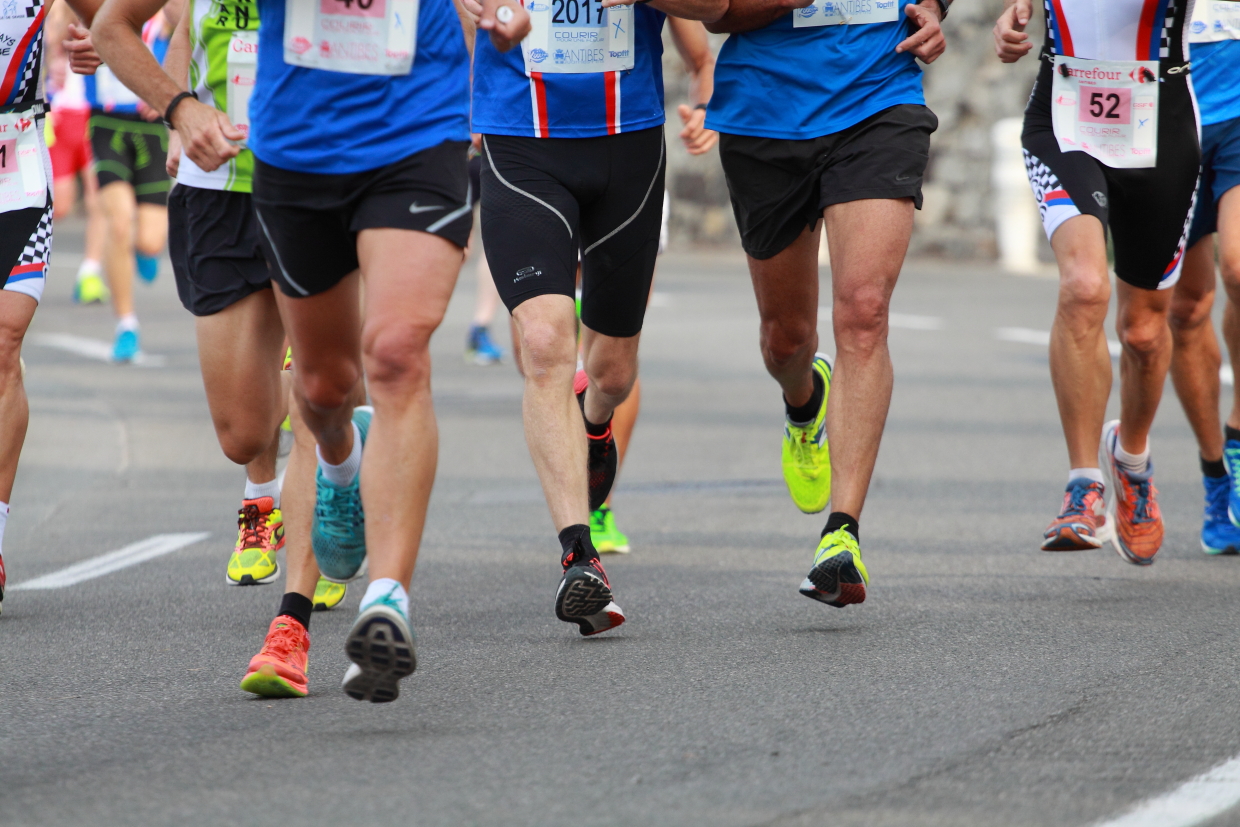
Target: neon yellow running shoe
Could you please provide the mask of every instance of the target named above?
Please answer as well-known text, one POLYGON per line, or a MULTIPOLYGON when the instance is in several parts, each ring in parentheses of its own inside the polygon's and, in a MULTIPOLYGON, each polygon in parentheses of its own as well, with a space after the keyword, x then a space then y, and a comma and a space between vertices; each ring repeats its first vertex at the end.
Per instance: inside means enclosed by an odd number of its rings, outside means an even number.
POLYGON ((831 489, 831 470, 826 425, 827 402, 831 383, 832 363, 828 355, 817 353, 811 366, 823 379, 825 390, 821 406, 813 422, 801 428, 785 420, 781 462, 784 478, 794 504, 804 513, 818 513, 825 509, 830 499, 831 489))
POLYGON ((284 530, 281 511, 275 507, 273 497, 263 497, 251 500, 244 500, 238 516, 238 536, 236 545, 227 567, 227 584, 239 586, 270 583, 278 576, 279 568, 275 554, 284 544, 284 530))
POLYGON ((347 585, 342 583, 335 583, 320 576, 313 597, 313 611, 328 611, 340 604, 346 595, 347 585))
POLYGON ((110 292, 99 273, 86 273, 76 281, 73 294, 73 301, 78 304, 107 303, 110 299, 110 292))
POLYGON ((630 549, 628 538, 616 528, 614 514, 605 503, 598 509, 592 512, 590 520, 591 542, 598 553, 628 553, 630 549))
POLYGON ((856 538, 844 527, 823 536, 817 548, 813 568, 799 589, 801 594, 832 606, 839 607, 865 602, 869 579, 856 538))

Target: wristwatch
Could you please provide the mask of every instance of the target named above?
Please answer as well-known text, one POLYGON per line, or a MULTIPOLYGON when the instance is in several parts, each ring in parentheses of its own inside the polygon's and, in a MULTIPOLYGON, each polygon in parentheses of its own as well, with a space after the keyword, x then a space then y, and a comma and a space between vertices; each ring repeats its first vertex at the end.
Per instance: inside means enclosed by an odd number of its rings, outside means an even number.
POLYGON ((945 19, 948 14, 948 10, 951 4, 952 0, 937 0, 941 13, 941 20, 945 19))

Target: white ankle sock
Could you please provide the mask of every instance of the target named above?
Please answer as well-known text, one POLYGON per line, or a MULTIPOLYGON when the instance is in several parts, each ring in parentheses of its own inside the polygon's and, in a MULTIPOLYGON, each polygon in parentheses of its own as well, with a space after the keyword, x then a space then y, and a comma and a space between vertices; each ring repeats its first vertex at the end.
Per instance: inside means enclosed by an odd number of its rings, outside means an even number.
POLYGON ((372 602, 386 595, 396 602, 407 619, 409 615, 409 604, 407 592, 399 582, 391 578, 382 578, 371 581, 361 601, 360 605, 363 609, 372 602))
POLYGON ((97 276, 101 275, 101 265, 99 261, 92 259, 83 259, 79 267, 77 274, 77 280, 81 280, 88 275, 93 275, 97 276))
POLYGON ((118 321, 116 329, 118 333, 124 331, 137 331, 139 327, 138 317, 133 312, 121 317, 118 321))
POLYGON ((0 553, 2 553, 3 537, 7 522, 7 518, 9 514, 9 503, 0 502, 0 553))
POLYGON ((1068 477, 1069 484, 1074 480, 1084 478, 1095 482, 1102 483, 1103 479, 1100 468, 1094 467, 1090 468, 1071 468, 1068 477))
POLYGON ((349 486, 357 476, 360 471, 362 455, 362 441, 359 428, 356 423, 351 423, 353 430, 353 445, 350 453, 344 462, 338 465, 333 465, 325 461, 318 447, 316 445, 316 454, 318 458, 318 464, 326 479, 338 487, 349 486))
POLYGON ((264 497, 272 497, 275 507, 280 507, 280 496, 281 492, 278 478, 266 483, 254 483, 247 477, 245 485, 244 499, 249 500, 258 499, 264 497))
POLYGON ((1143 474, 1148 466, 1150 454, 1148 440, 1143 451, 1138 454, 1131 454, 1125 451, 1117 439, 1115 447, 1114 454, 1117 463, 1122 469, 1131 474, 1143 474))

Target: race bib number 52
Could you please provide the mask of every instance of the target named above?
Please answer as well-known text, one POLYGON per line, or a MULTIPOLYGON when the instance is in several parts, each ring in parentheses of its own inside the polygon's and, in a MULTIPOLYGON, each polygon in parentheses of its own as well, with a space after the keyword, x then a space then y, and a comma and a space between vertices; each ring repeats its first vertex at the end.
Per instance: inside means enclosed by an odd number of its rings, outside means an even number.
POLYGON ((1159 61, 1103 61, 1055 56, 1052 96, 1053 129, 1061 151, 1083 151, 1111 168, 1147 168, 1156 166, 1159 96, 1159 61))

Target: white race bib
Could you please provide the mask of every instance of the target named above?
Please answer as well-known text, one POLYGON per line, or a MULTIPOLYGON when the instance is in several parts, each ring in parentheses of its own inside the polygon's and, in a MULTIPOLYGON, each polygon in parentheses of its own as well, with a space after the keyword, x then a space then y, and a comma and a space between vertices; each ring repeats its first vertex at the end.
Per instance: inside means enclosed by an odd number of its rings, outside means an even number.
POLYGON ((1053 129, 1061 151, 1083 151, 1111 168, 1150 168, 1156 166, 1159 98, 1159 61, 1103 61, 1067 57, 1055 55, 1052 90, 1053 129))
POLYGON ((256 31, 235 31, 231 36, 227 61, 226 110, 229 119, 248 139, 250 122, 248 111, 249 99, 256 81, 257 67, 258 36, 256 31))
POLYGON ((601 0, 528 0, 525 6, 531 17, 531 30, 522 43, 526 71, 546 73, 589 73, 632 70, 635 64, 634 11, 630 4, 603 9, 601 0))
POLYGON ((24 112, 0 114, 0 212, 29 208, 45 208, 47 203, 47 183, 35 117, 32 109, 24 112))
POLYGON ((1240 3, 1235 0, 1197 0, 1190 25, 1190 43, 1204 43, 1228 40, 1240 40, 1240 3))
POLYGON ((284 59, 290 65, 349 73, 392 76, 409 74, 414 60, 418 19, 418 0, 286 0, 284 59))
POLYGON ((894 22, 899 19, 901 0, 814 0, 812 5, 793 11, 794 28, 836 25, 853 25, 894 22))

